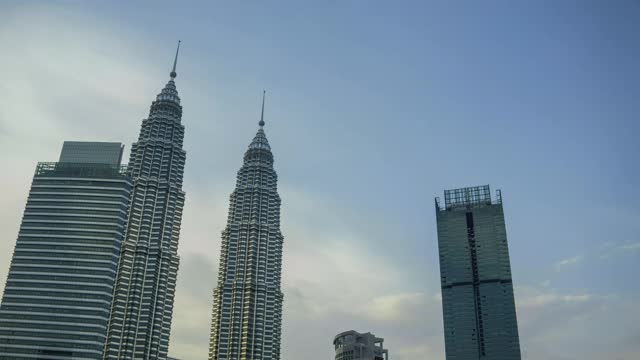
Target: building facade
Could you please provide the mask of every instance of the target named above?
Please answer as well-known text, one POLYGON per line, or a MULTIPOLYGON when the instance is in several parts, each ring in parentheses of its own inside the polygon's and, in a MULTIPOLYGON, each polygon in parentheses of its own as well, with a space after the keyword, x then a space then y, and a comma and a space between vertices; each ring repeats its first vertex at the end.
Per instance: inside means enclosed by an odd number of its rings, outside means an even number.
MULTIPOLYGON (((273 156, 263 129, 264 123, 262 116, 259 129, 244 156, 244 163, 237 175, 236 187, 231 195, 227 226, 222 234, 221 254, 217 285, 214 290, 214 298, 209 359, 218 360, 280 360, 280 343, 283 294, 281 290, 281 277, 283 238, 280 229, 280 198, 277 192, 277 176, 273 166, 273 156)), ((264 99, 261 113, 264 115, 264 99)))
POLYGON ((170 74, 171 78, 152 104, 148 118, 143 120, 138 140, 132 147, 128 166, 133 180, 133 188, 125 240, 123 245, 105 351, 105 359, 167 359, 176 281, 179 262, 177 251, 185 194, 182 187, 186 153, 183 149, 184 127, 181 122, 182 108, 175 84, 177 52, 173 70, 170 74))
POLYGON ((517 360, 521 358, 512 280, 501 194, 498 190, 496 201, 492 200, 489 185, 445 191, 445 202, 443 207, 436 201, 437 226, 439 250, 446 358, 450 360, 517 360))
POLYGON ((105 342, 118 261, 124 236, 128 205, 133 184, 127 174, 126 167, 120 166, 121 143, 65 143, 58 163, 38 163, 35 173, 22 220, 0 308, 0 359, 102 359, 105 342), (81 160, 71 155, 83 153, 81 160))
POLYGON ((365 333, 361 333, 351 330, 336 335, 333 342, 335 350, 335 360, 389 360, 389 355, 388 350, 383 347, 384 338, 379 338, 369 332, 365 333))

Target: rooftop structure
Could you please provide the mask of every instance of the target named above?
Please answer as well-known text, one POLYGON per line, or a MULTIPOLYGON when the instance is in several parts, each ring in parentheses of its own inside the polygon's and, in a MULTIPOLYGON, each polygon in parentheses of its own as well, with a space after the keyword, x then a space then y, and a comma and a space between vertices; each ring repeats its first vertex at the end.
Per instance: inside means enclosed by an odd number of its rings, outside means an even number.
POLYGON ((388 350, 383 347, 384 338, 379 338, 369 332, 365 333, 360 333, 352 330, 341 333, 335 336, 333 342, 335 350, 335 360, 388 360, 389 358, 388 350))
POLYGON ((120 165, 124 148, 123 144, 116 142, 89 142, 65 141, 63 145, 59 160, 62 163, 101 163, 115 165, 120 165))

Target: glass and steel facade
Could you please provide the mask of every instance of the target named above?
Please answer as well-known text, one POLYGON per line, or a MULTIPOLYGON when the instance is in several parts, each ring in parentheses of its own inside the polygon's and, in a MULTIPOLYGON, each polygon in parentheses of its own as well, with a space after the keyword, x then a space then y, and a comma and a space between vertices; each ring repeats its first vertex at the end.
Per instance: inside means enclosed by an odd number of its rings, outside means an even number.
POLYGON ((118 142, 92 142, 64 141, 59 160, 59 162, 84 163, 100 163, 118 165, 121 163, 124 147, 125 146, 118 142))
POLYGON ((280 209, 281 201, 277 191, 277 176, 273 166, 273 156, 262 126, 265 122, 261 121, 261 126, 244 156, 244 163, 237 175, 236 187, 231 196, 227 225, 222 234, 222 244, 217 286, 214 290, 214 299, 209 358, 213 360, 280 360, 280 346, 283 296, 281 289, 281 277, 283 238, 280 229, 280 209))
POLYGON ((437 226, 440 261, 441 282, 446 358, 448 360, 517 360, 521 359, 509 255, 501 193, 498 191, 496 200, 492 200, 489 185, 445 191, 445 203, 443 207, 436 201, 437 226))
POLYGON ((174 81, 175 70, 170 80, 152 104, 148 118, 143 120, 138 140, 132 147, 128 167, 133 180, 133 187, 126 236, 121 254, 104 359, 167 359, 175 290, 179 259, 177 252, 185 194, 182 187, 186 153, 183 149, 184 127, 181 122, 182 108, 174 81))
MULTIPOLYGON (((127 174, 126 168, 118 164, 57 162, 59 163, 39 163, 36 169, 19 232, 0 308, 0 359, 102 359, 118 261, 124 236, 128 205, 133 184, 127 174)), ((102 153, 97 156, 96 161, 114 155, 102 153)))

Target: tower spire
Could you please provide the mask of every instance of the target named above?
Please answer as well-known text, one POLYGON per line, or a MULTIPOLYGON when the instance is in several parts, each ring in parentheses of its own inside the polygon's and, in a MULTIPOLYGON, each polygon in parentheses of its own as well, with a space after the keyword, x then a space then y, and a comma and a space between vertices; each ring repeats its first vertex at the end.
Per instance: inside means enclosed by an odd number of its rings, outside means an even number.
POLYGON ((259 125, 261 128, 265 125, 264 118, 264 112, 265 98, 266 90, 263 90, 262 108, 261 115, 261 119, 259 123, 259 125))
POLYGON ((179 39, 173 66, 173 68, 170 74, 170 77, 173 79, 177 76, 176 69, 177 62, 180 45, 181 41, 179 39))

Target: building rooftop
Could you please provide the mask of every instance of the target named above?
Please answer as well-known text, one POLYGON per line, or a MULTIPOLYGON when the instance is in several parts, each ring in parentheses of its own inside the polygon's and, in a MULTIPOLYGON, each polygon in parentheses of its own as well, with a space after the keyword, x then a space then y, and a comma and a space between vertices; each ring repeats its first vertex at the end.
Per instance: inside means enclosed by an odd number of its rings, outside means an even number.
POLYGON ((124 146, 118 142, 92 142, 70 141, 64 141, 59 160, 60 163, 99 163, 113 165, 120 165, 124 146))
POLYGON ((495 200, 492 200, 491 193, 489 185, 484 185, 482 186, 469 187, 447 190, 444 191, 444 207, 441 206, 440 199, 436 196, 436 208, 441 211, 446 210, 451 210, 461 208, 468 208, 502 203, 501 191, 497 189, 495 200))

